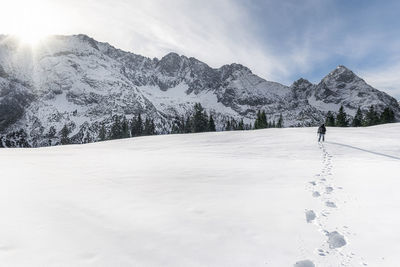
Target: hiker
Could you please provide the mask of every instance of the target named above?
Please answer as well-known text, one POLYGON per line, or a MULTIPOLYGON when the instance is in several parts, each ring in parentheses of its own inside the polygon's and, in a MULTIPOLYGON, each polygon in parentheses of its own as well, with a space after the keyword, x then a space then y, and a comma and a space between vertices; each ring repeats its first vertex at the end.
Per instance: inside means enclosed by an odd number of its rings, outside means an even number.
POLYGON ((324 138, 326 131, 326 129, 325 124, 322 124, 318 129, 319 138, 318 141, 319 142, 321 141, 321 137, 323 142, 324 142, 324 138))

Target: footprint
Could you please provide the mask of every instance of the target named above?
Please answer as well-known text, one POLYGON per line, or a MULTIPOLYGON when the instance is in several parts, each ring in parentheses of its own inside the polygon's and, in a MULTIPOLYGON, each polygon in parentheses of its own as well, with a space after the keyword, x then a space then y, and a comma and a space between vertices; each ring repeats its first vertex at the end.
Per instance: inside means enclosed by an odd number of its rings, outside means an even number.
POLYGON ((332 249, 341 247, 346 245, 347 244, 345 240, 343 235, 342 235, 336 231, 334 231, 327 234, 328 238, 328 243, 330 248, 332 249))
POLYGON ((312 194, 313 197, 320 197, 321 196, 319 192, 318 191, 314 191, 312 194))
POLYGON ((316 215, 314 211, 312 210, 306 210, 305 215, 306 215, 306 219, 307 223, 311 223, 316 217, 316 215))
POLYGON ((299 261, 294 264, 294 267, 315 267, 315 265, 312 261, 308 260, 301 260, 303 261, 299 261))
POLYGON ((322 249, 318 249, 318 255, 323 256, 327 256, 325 255, 329 254, 329 251, 325 251, 322 249))
POLYGON ((316 184, 316 182, 314 181, 312 181, 308 183, 312 184, 311 185, 315 186, 316 184))
POLYGON ((333 187, 328 186, 328 187, 325 188, 326 193, 328 193, 328 194, 332 192, 333 191, 333 187))
POLYGON ((330 201, 326 201, 325 204, 326 206, 332 208, 336 208, 337 207, 335 203, 330 201))

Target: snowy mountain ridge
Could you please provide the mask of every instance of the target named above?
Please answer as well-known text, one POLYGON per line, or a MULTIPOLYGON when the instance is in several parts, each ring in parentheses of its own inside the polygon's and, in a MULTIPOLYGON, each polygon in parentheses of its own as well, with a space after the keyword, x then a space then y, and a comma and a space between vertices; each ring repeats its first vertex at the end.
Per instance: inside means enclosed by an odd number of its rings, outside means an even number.
POLYGON ((372 87, 344 66, 339 66, 317 84, 313 84, 304 79, 300 79, 289 86, 265 80, 252 73, 250 69, 239 64, 231 64, 215 69, 196 59, 171 53, 160 59, 152 59, 118 49, 107 43, 99 42, 85 35, 63 36, 52 36, 34 49, 22 45, 14 38, 2 35, 0 39, 0 134, 12 139, 17 132, 22 131, 31 146, 42 146, 57 143, 60 130, 66 124, 71 131, 70 136, 74 143, 92 142, 97 139, 101 122, 110 127, 113 115, 124 115, 129 119, 140 113, 145 117, 154 118, 158 132, 165 133, 170 131, 174 118, 185 116, 196 102, 200 102, 206 110, 214 115, 218 129, 222 129, 226 120, 231 117, 238 119, 243 118, 245 122, 253 122, 257 110, 265 110, 269 120, 276 120, 282 113, 285 126, 305 126, 316 125, 323 121, 327 111, 337 111, 342 104, 349 114, 353 115, 358 107, 364 110, 374 104, 379 111, 388 106, 393 109, 398 120, 400 116, 399 103, 392 97, 372 87), (55 134, 51 133, 51 128, 55 128, 55 134))

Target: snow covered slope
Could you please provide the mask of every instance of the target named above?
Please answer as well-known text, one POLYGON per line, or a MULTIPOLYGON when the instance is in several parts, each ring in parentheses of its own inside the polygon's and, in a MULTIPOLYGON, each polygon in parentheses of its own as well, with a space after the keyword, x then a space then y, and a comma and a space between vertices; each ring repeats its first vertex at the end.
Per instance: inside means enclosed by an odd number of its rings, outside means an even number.
POLYGON ((397 266, 400 261, 400 215, 399 175, 400 171, 400 146, 398 140, 400 123, 366 128, 328 128, 327 141, 323 146, 316 143, 316 128, 295 128, 145 137, 83 145, 74 145, 32 149, 1 149, 0 210, 0 263, 5 266, 281 266, 322 266, 397 266))
POLYGON ((285 126, 315 125, 323 121, 328 110, 337 111, 342 103, 349 114, 353 114, 359 106, 365 111, 372 103, 379 112, 386 106, 391 107, 400 120, 400 110, 398 102, 390 96, 371 87, 345 67, 340 66, 322 80, 318 85, 314 85, 303 79, 298 80, 290 87, 263 79, 255 75, 246 67, 239 64, 231 64, 215 69, 196 59, 171 53, 160 59, 152 59, 120 50, 106 43, 99 42, 85 35, 49 37, 43 44, 33 48, 21 45, 18 41, 9 36, 0 36, 0 134, 7 140, 25 140, 29 146, 43 146, 60 144, 60 130, 65 125, 70 129, 70 142, 79 143, 97 141, 101 123, 110 128, 113 115, 124 115, 129 119, 138 114, 155 119, 158 132, 163 133, 170 131, 175 118, 185 116, 193 107, 194 103, 199 102, 214 115, 218 129, 222 128, 227 119, 231 117, 249 122, 254 122, 256 111, 265 110, 270 121, 275 120, 282 114, 285 126))

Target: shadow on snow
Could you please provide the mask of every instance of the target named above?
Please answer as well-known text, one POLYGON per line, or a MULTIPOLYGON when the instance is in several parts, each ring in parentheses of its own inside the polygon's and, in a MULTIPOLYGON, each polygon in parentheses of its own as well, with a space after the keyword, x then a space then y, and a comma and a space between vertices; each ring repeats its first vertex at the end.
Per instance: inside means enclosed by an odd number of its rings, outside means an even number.
POLYGON ((393 159, 400 160, 400 157, 398 157, 381 153, 372 151, 357 147, 345 144, 338 143, 334 142, 325 142, 327 143, 337 145, 354 149, 369 153, 386 157, 393 159))

